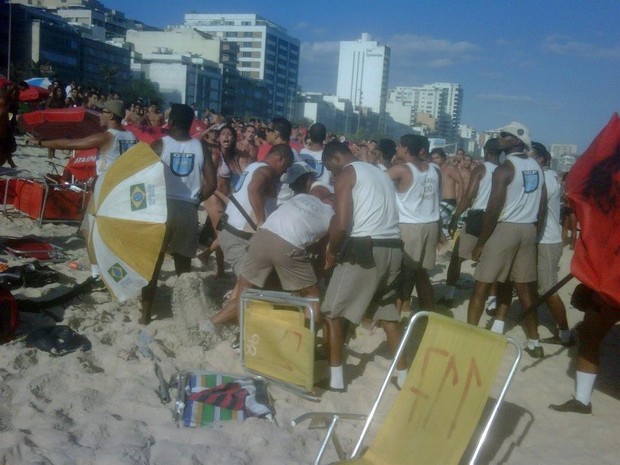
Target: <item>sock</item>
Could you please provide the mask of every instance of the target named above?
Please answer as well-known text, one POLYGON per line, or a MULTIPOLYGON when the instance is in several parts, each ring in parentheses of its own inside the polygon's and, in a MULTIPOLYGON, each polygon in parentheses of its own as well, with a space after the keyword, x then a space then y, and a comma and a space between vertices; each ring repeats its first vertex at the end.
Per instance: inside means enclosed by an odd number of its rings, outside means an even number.
POLYGON ((493 310, 497 308, 496 296, 489 296, 486 301, 485 307, 490 310, 493 310))
POLYGON ((336 389, 344 389, 343 366, 339 366, 335 367, 330 367, 330 387, 336 389))
POLYGON ((571 337, 571 330, 569 329, 564 330, 560 329, 559 331, 559 335, 563 343, 568 343, 571 337))
POLYGON ((495 319, 492 324, 491 331, 496 333, 499 334, 503 334, 504 332, 505 322, 500 320, 495 319))
POLYGON ((587 405, 591 403, 591 399, 594 383, 597 375, 595 374, 588 373, 577 371, 576 374, 576 386, 575 399, 584 404, 587 405))
POLYGON ((98 264, 91 264, 91 276, 94 278, 96 278, 100 276, 101 272, 100 268, 98 264))
POLYGON ((214 333, 216 332, 216 328, 214 324, 209 320, 205 320, 199 324, 199 330, 200 332, 209 333, 214 333))
POLYGON ((528 339, 527 342, 527 346, 529 349, 533 349, 540 346, 540 342, 539 339, 534 340, 530 339, 528 339))
POLYGON ((408 374, 408 370, 406 369, 402 370, 396 369, 396 382, 398 387, 402 389, 405 383, 408 374))
POLYGON ((450 300, 453 299, 455 290, 455 286, 446 286, 444 297, 446 300, 450 300))

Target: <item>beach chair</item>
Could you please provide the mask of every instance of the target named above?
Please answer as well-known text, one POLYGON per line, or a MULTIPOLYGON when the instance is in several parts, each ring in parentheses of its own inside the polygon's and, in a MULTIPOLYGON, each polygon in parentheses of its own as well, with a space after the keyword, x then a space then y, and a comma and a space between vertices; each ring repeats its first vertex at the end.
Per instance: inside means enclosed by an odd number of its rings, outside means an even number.
POLYGON ((284 292, 247 289, 241 296, 239 305, 240 309, 240 342, 242 363, 245 369, 268 379, 275 384, 307 399, 316 401, 320 399, 313 391, 315 380, 315 332, 314 313, 311 304, 319 299, 303 298, 284 292), (311 316, 310 320, 305 318, 306 310, 311 316))
POLYGON ((397 352, 368 415, 331 413, 323 412, 305 414, 292 421, 293 426, 310 419, 310 428, 328 428, 327 434, 321 445, 314 463, 319 464, 331 438, 342 463, 394 465, 456 465, 460 462, 467 448, 473 451, 467 463, 474 464, 514 375, 521 357, 521 347, 512 339, 431 312, 419 312, 411 318, 397 352), (396 361, 403 353, 414 327, 425 321, 427 324, 405 383, 389 410, 386 417, 368 448, 364 449, 365 440, 396 366, 396 361), (340 419, 365 419, 365 425, 348 461, 335 434, 335 427, 340 419), (480 420, 495 382, 500 364, 505 357, 507 343, 516 348, 508 372, 504 378, 496 401, 484 422, 480 420), (482 430, 477 441, 470 445, 480 423, 482 430))

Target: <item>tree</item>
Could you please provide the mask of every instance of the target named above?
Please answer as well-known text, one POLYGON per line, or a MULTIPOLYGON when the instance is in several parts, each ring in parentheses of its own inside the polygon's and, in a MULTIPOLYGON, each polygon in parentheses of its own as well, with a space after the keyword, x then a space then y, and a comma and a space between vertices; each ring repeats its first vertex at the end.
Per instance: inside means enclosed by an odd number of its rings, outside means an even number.
POLYGON ((99 71, 103 80, 107 85, 107 92, 110 92, 112 88, 112 84, 116 75, 118 72, 118 68, 114 66, 109 66, 102 63, 99 67, 99 71))
POLYGON ((148 101, 153 103, 160 104, 164 102, 164 98, 158 89, 155 83, 147 79, 132 79, 129 85, 124 89, 122 91, 121 95, 125 102, 135 102, 140 98, 144 101, 148 101))

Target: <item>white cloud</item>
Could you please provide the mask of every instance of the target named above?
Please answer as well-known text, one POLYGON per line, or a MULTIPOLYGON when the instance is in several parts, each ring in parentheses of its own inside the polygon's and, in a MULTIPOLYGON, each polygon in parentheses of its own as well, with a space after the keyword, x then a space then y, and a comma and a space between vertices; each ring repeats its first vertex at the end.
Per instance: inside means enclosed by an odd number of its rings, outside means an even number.
POLYGON ((532 97, 528 96, 509 95, 503 94, 489 93, 491 94, 479 94, 475 97, 480 100, 496 102, 524 103, 529 104, 534 104, 537 102, 532 97))
POLYGON ((620 58, 620 44, 609 47, 601 47, 591 43, 575 41, 566 36, 549 36, 543 43, 541 47, 543 51, 558 55, 569 56, 575 56, 583 58, 596 59, 615 59, 620 58))
POLYGON ((458 41, 454 42, 444 39, 439 39, 427 36, 421 36, 409 34, 400 34, 392 37, 387 40, 388 45, 390 45, 393 53, 399 53, 422 55, 434 55, 439 54, 446 55, 455 55, 465 53, 469 53, 477 51, 479 47, 472 43, 464 41, 458 41))

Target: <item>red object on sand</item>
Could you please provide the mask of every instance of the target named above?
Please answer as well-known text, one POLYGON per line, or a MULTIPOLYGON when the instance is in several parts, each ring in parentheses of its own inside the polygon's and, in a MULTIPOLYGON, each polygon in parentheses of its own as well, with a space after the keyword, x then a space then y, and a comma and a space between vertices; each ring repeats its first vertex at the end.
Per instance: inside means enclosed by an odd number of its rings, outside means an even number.
POLYGON ((99 113, 80 107, 75 108, 42 110, 24 114, 19 116, 18 121, 18 126, 22 132, 26 132, 31 134, 36 138, 40 140, 67 139, 77 139, 89 136, 95 134, 104 130, 100 123, 99 113))
POLYGON ((605 203, 602 208, 591 196, 586 197, 585 189, 591 176, 597 176, 597 183, 604 178, 600 175, 614 171, 608 166, 600 166, 601 162, 614 163, 616 167, 620 166, 620 118, 616 112, 609 122, 571 169, 566 182, 566 194, 573 206, 581 229, 571 264, 571 273, 580 281, 597 292, 610 304, 616 307, 620 306, 620 235, 617 230, 620 223, 620 171, 616 168, 611 181, 611 190, 603 199, 605 203), (616 198, 611 197, 615 194, 616 198))
POLYGON ((98 151, 98 149, 93 149, 76 151, 75 155, 71 157, 66 167, 66 168, 73 176, 77 181, 84 181, 96 177, 96 162, 98 151))
POLYGON ((26 214, 32 219, 41 221, 79 221, 82 217, 82 211, 88 203, 90 196, 89 192, 81 193, 73 191, 62 186, 46 186, 34 180, 18 180, 17 193, 14 201, 14 205, 16 209, 26 214))
POLYGON ((40 87, 34 86, 30 86, 28 89, 20 90, 19 97, 19 101, 26 102, 35 102, 43 100, 49 97, 50 92, 46 89, 40 87))

